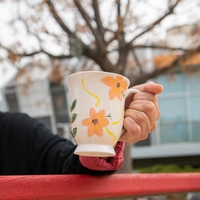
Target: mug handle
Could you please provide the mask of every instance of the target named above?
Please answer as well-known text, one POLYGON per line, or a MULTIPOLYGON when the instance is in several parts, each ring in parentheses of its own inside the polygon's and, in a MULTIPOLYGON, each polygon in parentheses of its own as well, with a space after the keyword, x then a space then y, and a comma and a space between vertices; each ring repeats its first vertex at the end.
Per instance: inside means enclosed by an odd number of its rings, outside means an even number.
POLYGON ((133 94, 140 93, 140 91, 136 89, 132 88, 130 88, 126 91, 125 96, 125 100, 127 98, 129 94, 133 94))
MULTIPOLYGON (((126 99, 129 95, 129 94, 133 94, 140 93, 140 91, 136 89, 132 88, 130 88, 126 91, 125 96, 125 101, 126 99)), ((127 130, 123 127, 122 130, 121 135, 127 130)))

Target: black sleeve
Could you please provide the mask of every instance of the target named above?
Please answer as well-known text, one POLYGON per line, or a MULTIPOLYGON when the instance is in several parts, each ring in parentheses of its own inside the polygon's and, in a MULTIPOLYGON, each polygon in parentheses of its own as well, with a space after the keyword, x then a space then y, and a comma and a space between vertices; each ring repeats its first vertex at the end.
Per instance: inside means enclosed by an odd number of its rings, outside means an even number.
POLYGON ((25 114, 15 113, 9 113, 11 112, 4 113, 0 112, 0 174, 8 175, 37 174, 89 174, 100 175, 114 173, 110 171, 105 172, 90 170, 81 165, 79 160, 79 156, 75 155, 74 151, 76 147, 74 144, 69 141, 54 134, 41 123, 25 114))

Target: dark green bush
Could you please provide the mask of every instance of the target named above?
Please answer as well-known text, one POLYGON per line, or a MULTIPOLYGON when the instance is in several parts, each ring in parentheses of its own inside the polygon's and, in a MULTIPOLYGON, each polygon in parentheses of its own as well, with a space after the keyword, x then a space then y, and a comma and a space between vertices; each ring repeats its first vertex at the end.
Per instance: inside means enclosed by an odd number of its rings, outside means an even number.
POLYGON ((154 165, 149 167, 141 168, 137 168, 135 169, 134 167, 134 171, 138 171, 140 173, 171 173, 175 172, 173 173, 194 172, 200 172, 200 168, 195 167, 188 165, 183 166, 179 166, 174 164, 162 165, 158 164, 160 165, 154 165))

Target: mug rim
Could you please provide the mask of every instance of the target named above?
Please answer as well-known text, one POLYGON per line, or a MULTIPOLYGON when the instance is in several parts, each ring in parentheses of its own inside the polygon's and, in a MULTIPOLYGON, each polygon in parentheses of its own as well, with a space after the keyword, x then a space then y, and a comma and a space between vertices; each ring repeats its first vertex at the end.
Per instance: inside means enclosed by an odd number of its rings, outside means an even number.
POLYGON ((98 71, 79 71, 81 72, 76 72, 71 74, 67 76, 67 80, 68 79, 73 76, 81 74, 94 73, 105 74, 115 76, 117 75, 122 77, 126 79, 130 85, 130 81, 126 76, 112 72, 98 71))

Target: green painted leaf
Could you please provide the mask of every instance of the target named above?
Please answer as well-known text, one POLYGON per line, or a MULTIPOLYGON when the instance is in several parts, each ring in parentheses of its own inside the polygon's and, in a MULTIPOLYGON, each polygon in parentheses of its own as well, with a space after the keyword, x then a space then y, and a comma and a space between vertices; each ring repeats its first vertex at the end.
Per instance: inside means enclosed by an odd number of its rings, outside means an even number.
POLYGON ((76 106, 77 102, 77 99, 75 99, 72 104, 71 107, 71 113, 73 111, 76 106))
POLYGON ((72 116, 71 123, 73 123, 76 119, 78 115, 79 114, 73 113, 72 116))
POLYGON ((72 137, 75 137, 77 133, 77 128, 74 128, 73 131, 72 135, 74 136, 72 137))

